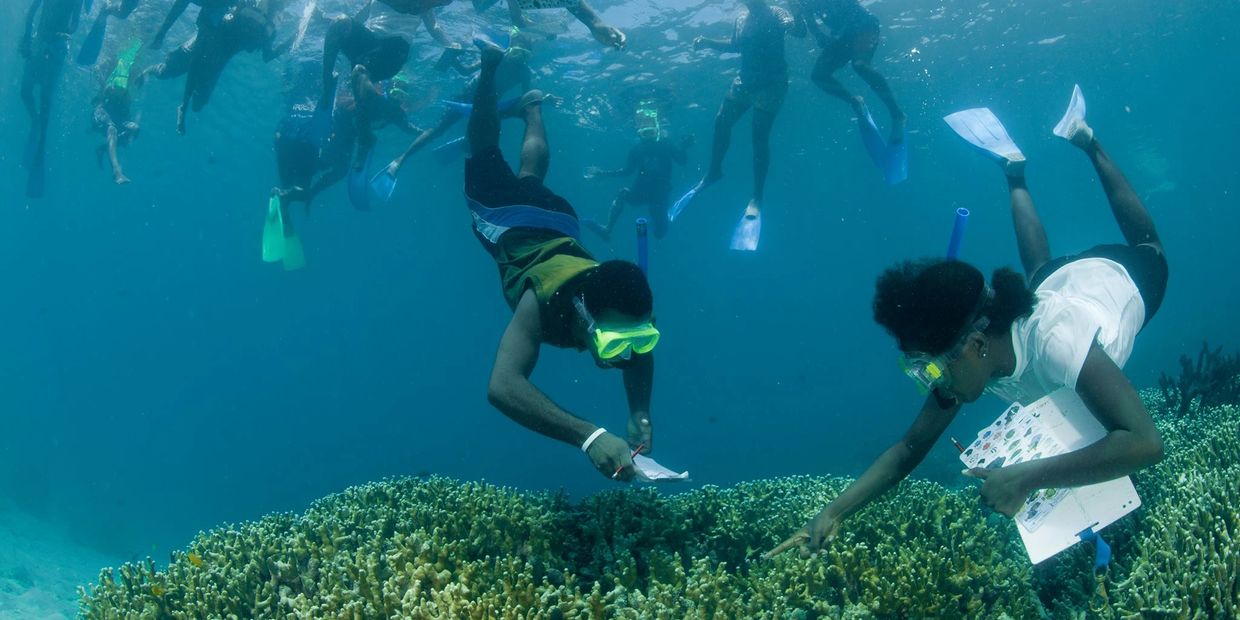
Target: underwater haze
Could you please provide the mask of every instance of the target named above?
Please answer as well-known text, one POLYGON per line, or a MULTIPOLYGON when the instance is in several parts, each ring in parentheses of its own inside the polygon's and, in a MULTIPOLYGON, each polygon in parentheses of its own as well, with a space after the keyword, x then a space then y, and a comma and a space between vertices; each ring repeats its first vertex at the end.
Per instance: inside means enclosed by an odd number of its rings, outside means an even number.
MULTIPOLYGON (((522 429, 486 402, 487 381, 497 344, 509 317, 492 259, 477 246, 462 198, 463 169, 422 152, 408 160, 392 199, 364 213, 350 207, 343 182, 318 196, 309 215, 293 210, 307 265, 291 272, 259 260, 269 191, 278 183, 271 137, 287 110, 283 90, 289 67, 321 58, 323 27, 315 25, 294 54, 264 64, 258 54, 239 54, 224 73, 209 106, 189 116, 186 136, 174 129, 183 81, 149 81, 136 97, 143 133, 120 154, 132 183, 119 186, 96 160, 90 113, 99 78, 69 60, 53 102, 44 197, 26 198, 23 146, 30 124, 19 96, 23 62, 17 51, 28 1, 0 2, 0 271, 5 289, 0 317, 0 516, 0 547, 0 616, 73 615, 76 586, 97 579, 99 568, 149 556, 161 562, 203 530, 280 511, 302 512, 317 498, 384 477, 437 475, 537 491, 564 489, 574 500, 621 486, 599 476, 579 450, 522 429)), ((896 260, 944 254, 957 207, 972 211, 961 257, 985 271, 1019 265, 1003 176, 955 135, 941 117, 966 107, 990 107, 1028 157, 1028 181, 1056 256, 1122 240, 1092 167, 1052 131, 1077 83, 1088 98, 1090 122, 1155 219, 1171 265, 1170 289, 1159 315, 1142 333, 1124 371, 1138 389, 1151 387, 1205 340, 1232 350, 1239 344, 1240 182, 1233 145, 1240 134, 1240 4, 1233 0, 881 1, 865 3, 884 28, 874 66, 887 77, 908 118, 909 180, 889 187, 865 155, 852 111, 808 80, 817 51, 809 39, 787 40, 791 87, 775 125, 761 244, 757 252, 733 252, 728 241, 751 193, 749 118, 737 124, 721 183, 705 192, 650 248, 650 276, 661 335, 652 409, 658 461, 693 478, 662 493, 798 474, 857 476, 905 430, 924 400, 900 371, 895 343, 871 318, 875 278, 896 260)), ((604 50, 572 18, 551 14, 567 31, 533 53, 534 85, 565 100, 545 113, 552 155, 546 184, 571 202, 581 216, 602 219, 624 180, 582 180, 584 166, 620 167, 635 136, 626 94, 647 85, 668 92, 670 133, 698 138, 672 179, 675 193, 692 185, 707 168, 713 117, 740 63, 736 56, 691 50, 694 36, 727 37, 741 4, 732 0, 597 0, 600 15, 629 36, 626 50, 604 50)), ((532 381, 569 412, 619 430, 628 417, 619 373, 601 372, 581 353, 545 348, 532 381)), ((440 51, 420 31, 407 67, 420 108, 413 122, 432 125, 464 79, 430 70, 440 51)), ((172 0, 142 0, 133 16, 110 25, 103 57, 156 30, 172 0)), ((479 17, 466 2, 439 11, 440 23, 455 40, 507 17, 500 6, 479 17)), ((962 487, 956 450, 943 440, 913 476, 962 487)), ((636 257, 631 207, 610 241, 582 235, 599 259, 636 257)), ((956 420, 947 433, 970 438, 1008 404, 988 395, 956 420)), ((390 129, 379 134, 374 166, 399 155, 410 137, 390 129)), ((865 84, 848 68, 837 74, 850 90, 867 95, 883 128, 889 119, 865 84)), ((519 146, 519 123, 508 121, 500 141, 511 163, 519 146)), ((164 52, 192 34, 192 9, 167 36, 164 52)), ((295 29, 304 0, 293 0, 278 39, 295 29)), ((363 1, 319 2, 327 12, 354 12, 363 1)), ((143 51, 136 66, 158 62, 162 53, 143 51)))

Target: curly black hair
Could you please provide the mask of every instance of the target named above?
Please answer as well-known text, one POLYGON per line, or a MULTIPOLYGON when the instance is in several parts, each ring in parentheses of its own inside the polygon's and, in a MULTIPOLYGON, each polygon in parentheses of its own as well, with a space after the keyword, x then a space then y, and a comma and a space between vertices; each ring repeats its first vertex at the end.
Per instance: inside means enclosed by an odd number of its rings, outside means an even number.
POLYGON ((652 313, 653 305, 653 295, 646 276, 636 264, 622 260, 612 260, 601 263, 589 273, 580 288, 588 310, 594 315, 609 309, 633 316, 646 316, 652 313))
POLYGON ((933 355, 942 354, 954 345, 976 310, 989 319, 988 334, 999 334, 1007 330, 1016 319, 1030 314, 1036 300, 1021 274, 1007 268, 997 269, 992 276, 993 299, 983 301, 986 285, 982 271, 962 261, 938 259, 922 259, 900 263, 883 272, 877 280, 873 307, 874 319, 896 338, 899 349, 906 352, 917 351, 933 355))

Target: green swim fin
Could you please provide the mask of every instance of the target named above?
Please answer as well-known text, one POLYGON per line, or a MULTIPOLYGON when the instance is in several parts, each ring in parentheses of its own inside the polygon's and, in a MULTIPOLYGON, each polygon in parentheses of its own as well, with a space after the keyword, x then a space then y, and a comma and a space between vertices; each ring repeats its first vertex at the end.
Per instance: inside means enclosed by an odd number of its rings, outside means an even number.
POLYGON ((286 251, 286 244, 283 232, 283 221, 280 197, 273 193, 269 201, 262 237, 262 261, 267 262, 276 262, 284 259, 286 251))
POLYGON ((299 238, 294 234, 283 238, 284 249, 283 262, 284 271, 291 271, 300 269, 305 266, 305 261, 303 247, 299 238))

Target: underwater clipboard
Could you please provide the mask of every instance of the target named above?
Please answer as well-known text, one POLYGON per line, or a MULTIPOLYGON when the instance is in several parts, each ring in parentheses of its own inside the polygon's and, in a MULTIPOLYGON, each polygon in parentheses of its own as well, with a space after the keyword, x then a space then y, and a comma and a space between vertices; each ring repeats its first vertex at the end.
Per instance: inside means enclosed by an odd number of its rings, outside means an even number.
MULTIPOLYGON (((1074 390, 1065 387, 1027 406, 1014 405, 983 431, 961 458, 967 465, 976 466, 978 461, 990 458, 992 467, 1001 459, 1008 464, 1052 456, 1081 449, 1103 438, 1106 432, 1074 390), (984 445, 985 455, 978 452, 984 445)), ((1139 507, 1141 502, 1129 476, 1106 482, 1061 490, 1049 489, 1035 494, 1017 514, 1016 525, 1031 562, 1037 564, 1069 548, 1082 540, 1079 535, 1086 530, 1099 531, 1139 507)))

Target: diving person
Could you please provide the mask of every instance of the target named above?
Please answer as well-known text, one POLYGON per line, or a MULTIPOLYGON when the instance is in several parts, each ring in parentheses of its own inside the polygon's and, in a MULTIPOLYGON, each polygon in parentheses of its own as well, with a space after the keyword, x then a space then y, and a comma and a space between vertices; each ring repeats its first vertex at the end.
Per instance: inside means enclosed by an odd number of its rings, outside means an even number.
POLYGON ((468 131, 471 155, 465 162, 465 197, 474 222, 475 235, 497 263, 504 296, 513 313, 501 339, 488 386, 488 401, 512 420, 543 435, 581 448, 602 476, 629 481, 635 476, 631 449, 651 452, 650 398, 653 380, 653 351, 660 336, 653 323, 651 290, 642 270, 631 262, 615 260, 599 264, 578 241, 579 225, 573 206, 542 184, 550 161, 541 111, 542 92, 530 90, 519 103, 519 113, 526 124, 518 174, 514 174, 499 149, 500 117, 497 107, 496 73, 504 55, 499 49, 485 48, 468 131), (621 370, 629 408, 627 440, 573 414, 553 402, 529 380, 543 345, 589 351, 599 367, 621 370))
MULTIPOLYGON (((499 96, 519 88, 519 94, 530 90, 533 73, 529 65, 531 54, 532 39, 520 35, 513 38, 511 44, 505 52, 495 76, 495 86, 499 96)), ((440 119, 435 125, 422 131, 411 143, 401 155, 389 163, 386 174, 394 179, 407 158, 440 136, 463 118, 466 114, 458 106, 448 105, 440 119)), ((478 81, 478 76, 471 78, 464 88, 455 98, 454 102, 468 102, 474 99, 478 81)))
POLYGON ((47 134, 52 103, 68 53, 69 38, 79 26, 84 0, 33 0, 28 10, 19 49, 24 62, 20 92, 22 101, 31 121, 32 128, 26 143, 24 162, 28 169, 27 196, 34 198, 42 197, 44 190, 44 170, 47 134))
POLYGON ((627 42, 627 37, 622 31, 604 22, 594 9, 584 0, 508 0, 509 13, 513 26, 520 29, 527 29, 530 25, 529 20, 523 15, 523 5, 528 5, 532 8, 539 9, 564 8, 589 30, 594 39, 603 45, 617 49, 623 49, 627 42))
POLYGON ((627 177, 637 175, 632 185, 621 190, 613 201, 605 225, 590 219, 583 221, 607 240, 627 204, 648 207, 649 221, 655 238, 662 238, 667 231, 668 212, 671 202, 671 177, 673 164, 685 165, 687 149, 694 143, 693 135, 684 135, 678 144, 673 145, 667 138, 667 131, 662 125, 662 116, 655 102, 649 99, 640 101, 634 115, 639 141, 629 151, 625 166, 619 169, 607 170, 592 166, 585 170, 584 179, 627 177))
POLYGON ((753 109, 753 193, 733 239, 732 249, 755 250, 760 232, 760 211, 770 160, 770 136, 774 121, 783 103, 788 86, 788 75, 784 39, 794 25, 793 17, 782 8, 771 6, 764 0, 741 0, 744 6, 736 21, 731 39, 710 39, 699 35, 693 41, 693 48, 741 54, 741 67, 715 118, 710 165, 707 174, 673 205, 669 216, 673 221, 696 195, 722 178, 722 163, 731 141, 731 130, 745 112, 753 109))
POLYGON ((821 52, 812 70, 812 81, 823 91, 848 103, 859 117, 866 114, 864 98, 850 93, 833 75, 848 63, 886 106, 891 116, 893 127, 892 136, 898 136, 908 119, 898 106, 887 80, 871 65, 880 39, 880 25, 878 19, 856 0, 792 0, 797 32, 809 32, 817 42, 821 52))
POLYGON ((292 37, 277 45, 275 41, 275 21, 288 0, 246 0, 234 4, 221 19, 219 24, 204 32, 201 14, 199 20, 199 30, 195 37, 167 56, 164 62, 147 69, 142 75, 153 74, 161 80, 185 75, 186 82, 181 101, 177 109, 176 127, 179 134, 185 134, 187 112, 191 109, 196 112, 201 111, 208 103, 216 85, 228 62, 238 53, 261 51, 266 63, 291 49, 292 37))
POLYGON ((312 201, 324 190, 345 178, 349 171, 356 141, 355 103, 347 91, 341 90, 333 107, 333 116, 330 134, 325 142, 320 143, 314 135, 314 120, 318 94, 318 88, 305 72, 298 72, 295 66, 291 71, 288 111, 277 127, 273 144, 276 157, 279 185, 274 192, 283 200, 284 207, 293 202, 303 202, 308 213, 312 201))
POLYGON ((138 121, 131 116, 132 94, 131 89, 137 86, 130 78, 130 72, 134 61, 141 47, 140 41, 134 40, 118 57, 115 65, 93 101, 94 109, 93 114, 94 128, 105 135, 105 144, 98 147, 97 159, 101 159, 105 153, 110 161, 115 184, 127 184, 131 180, 124 174, 118 155, 118 147, 123 144, 127 145, 137 138, 139 131, 138 121))
POLYGON ((988 109, 970 110, 969 130, 961 134, 998 161, 1006 169, 1012 215, 1024 276, 1006 267, 995 272, 988 287, 981 271, 962 261, 935 259, 902 263, 885 271, 878 280, 873 304, 875 320, 896 338, 906 374, 929 393, 920 412, 902 438, 892 445, 855 481, 797 533, 767 555, 798 545, 805 552, 821 547, 835 536, 843 519, 906 478, 923 459, 966 402, 975 402, 985 390, 1025 406, 1063 387, 1073 389, 1107 433, 1100 440, 1080 450, 998 468, 967 470, 967 475, 982 479, 981 499, 995 511, 1012 517, 1036 489, 1083 486, 1119 478, 1157 463, 1163 456, 1163 443, 1151 417, 1122 369, 1132 352, 1136 336, 1155 315, 1163 300, 1169 272, 1164 250, 1149 212, 1084 120, 1083 98, 1079 110, 1073 105, 1055 132, 1085 153, 1092 163, 1126 243, 1099 245, 1075 255, 1052 258, 1047 237, 1028 190, 1023 172, 1026 159, 988 109))
MULTIPOLYGON (((461 48, 460 44, 450 40, 436 20, 435 9, 450 4, 452 0, 372 0, 353 17, 343 16, 335 19, 329 27, 324 40, 323 75, 323 89, 320 104, 329 104, 333 99, 337 83, 335 67, 339 55, 343 53, 348 61, 351 71, 359 65, 365 68, 370 80, 377 82, 387 80, 397 75, 408 61, 414 35, 420 22, 436 42, 447 48, 461 48)), ((354 99, 359 99, 359 93, 353 92, 354 99)))

